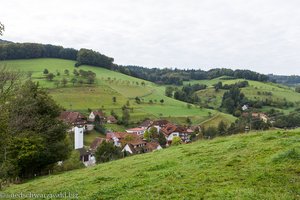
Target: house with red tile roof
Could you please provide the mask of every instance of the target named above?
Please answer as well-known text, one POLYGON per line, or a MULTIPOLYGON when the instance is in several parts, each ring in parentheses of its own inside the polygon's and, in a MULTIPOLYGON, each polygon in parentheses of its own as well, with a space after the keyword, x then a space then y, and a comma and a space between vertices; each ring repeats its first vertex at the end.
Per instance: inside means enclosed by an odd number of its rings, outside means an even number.
POLYGON ((80 113, 79 112, 67 111, 63 111, 58 118, 64 122, 69 125, 76 126, 83 126, 87 124, 86 117, 80 113))
POLYGON ((189 137, 193 132, 193 130, 187 128, 182 126, 178 126, 171 123, 170 123, 165 126, 166 127, 161 128, 161 131, 165 136, 168 142, 171 143, 173 139, 174 136, 180 137, 183 142, 185 142, 189 141, 189 137))

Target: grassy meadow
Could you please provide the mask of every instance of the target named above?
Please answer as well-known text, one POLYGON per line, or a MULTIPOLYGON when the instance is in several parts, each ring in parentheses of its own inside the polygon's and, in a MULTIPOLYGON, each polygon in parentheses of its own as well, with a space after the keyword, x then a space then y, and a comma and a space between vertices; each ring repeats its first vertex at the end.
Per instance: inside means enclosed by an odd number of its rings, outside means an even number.
POLYGON ((101 199, 215 199, 272 199, 288 200, 300 198, 300 129, 291 131, 273 131, 250 133, 218 138, 211 140, 201 140, 191 144, 176 146, 156 152, 134 156, 84 169, 72 171, 57 175, 52 175, 31 180, 23 184, 12 185, 4 190, 4 194, 15 193, 33 193, 54 194, 62 192, 78 193, 80 199, 94 200, 101 199))

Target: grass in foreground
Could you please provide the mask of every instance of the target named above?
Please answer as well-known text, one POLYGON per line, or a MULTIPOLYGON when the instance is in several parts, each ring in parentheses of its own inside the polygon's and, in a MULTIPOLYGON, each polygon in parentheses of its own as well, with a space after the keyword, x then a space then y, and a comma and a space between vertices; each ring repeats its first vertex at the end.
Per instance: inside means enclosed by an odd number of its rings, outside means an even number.
POLYGON ((46 177, 38 178, 19 185, 12 185, 3 192, 8 193, 27 193, 31 192, 38 193, 54 193, 65 192, 78 193, 80 199, 198 199, 296 199, 300 199, 300 130, 293 131, 273 131, 245 134, 219 138, 208 141, 199 141, 191 144, 178 146, 155 152, 131 157, 89 168, 46 177))

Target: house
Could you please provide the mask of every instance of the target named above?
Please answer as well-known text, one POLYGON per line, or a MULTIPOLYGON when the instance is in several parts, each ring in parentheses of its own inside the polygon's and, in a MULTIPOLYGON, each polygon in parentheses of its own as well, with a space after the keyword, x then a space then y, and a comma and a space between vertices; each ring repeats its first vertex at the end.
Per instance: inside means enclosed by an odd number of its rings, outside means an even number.
POLYGON ((95 165, 96 163, 96 162, 95 158, 91 152, 87 150, 84 147, 76 150, 79 152, 80 156, 80 161, 84 162, 83 163, 86 167, 95 165))
POLYGON ((106 135, 106 141, 109 142, 113 142, 115 146, 122 147, 126 142, 132 140, 138 139, 142 138, 138 135, 134 133, 120 132, 108 132, 106 135))
POLYGON ((152 125, 153 121, 149 120, 146 120, 142 122, 139 126, 139 127, 143 128, 147 128, 152 125))
POLYGON ((141 127, 137 127, 135 128, 127 129, 126 132, 129 133, 133 133, 139 135, 143 135, 144 133, 147 129, 148 128, 141 127))
POLYGON ((88 121, 94 122, 97 115, 99 116, 101 122, 105 120, 105 118, 104 114, 101 110, 99 111, 92 111, 90 114, 88 119, 90 120, 88 121))
POLYGON ((109 116, 106 118, 106 122, 109 124, 116 124, 118 122, 116 118, 113 116, 109 116))
POLYGON ((170 144, 175 136, 180 137, 183 142, 187 142, 189 141, 189 137, 193 132, 193 130, 187 128, 182 126, 178 126, 171 123, 170 123, 161 129, 161 131, 165 136, 168 142, 170 144))
POLYGON ((146 153, 158 150, 161 150, 162 148, 158 142, 147 142, 141 139, 137 140, 127 142, 122 151, 123 152, 125 152, 126 150, 127 153, 134 154, 146 153))
POLYGON ((148 142, 146 145, 147 148, 149 152, 155 151, 163 149, 159 143, 157 142, 148 142))
POLYGON ((152 127, 158 128, 157 129, 157 131, 160 132, 161 128, 164 128, 167 124, 171 123, 169 121, 165 120, 157 120, 152 122, 150 126, 148 126, 148 130, 152 127))
POLYGON ((67 111, 63 111, 58 118, 59 119, 69 125, 76 126, 83 126, 87 124, 86 117, 80 113, 79 112, 67 111))
POLYGON ((94 153, 96 152, 97 148, 101 145, 103 141, 106 141, 106 138, 104 138, 96 137, 92 143, 91 143, 90 147, 90 151, 94 153))
MULTIPOLYGON (((266 114, 262 113, 251 113, 252 118, 253 118, 259 119, 266 123, 269 121, 269 118, 266 114)), ((247 112, 245 113, 243 113, 242 116, 244 117, 248 117, 251 115, 247 112)))

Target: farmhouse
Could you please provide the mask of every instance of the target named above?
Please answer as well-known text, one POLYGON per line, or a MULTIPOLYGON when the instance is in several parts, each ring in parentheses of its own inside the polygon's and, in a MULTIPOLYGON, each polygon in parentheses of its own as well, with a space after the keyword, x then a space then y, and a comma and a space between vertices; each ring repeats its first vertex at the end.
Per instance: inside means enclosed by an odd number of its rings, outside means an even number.
POLYGON ((69 125, 76 126, 83 126, 87 124, 86 117, 80 113, 78 112, 68 111, 64 111, 60 114, 59 119, 61 120, 67 124, 69 125))
POLYGON ((109 116, 106 118, 106 122, 109 124, 116 124, 118 122, 116 118, 113 116, 109 116))
POLYGON ((145 151, 145 147, 147 143, 146 141, 145 141, 140 138, 136 138, 136 139, 129 141, 127 141, 122 151, 123 152, 125 151, 131 154, 135 154, 144 153, 145 151))
POLYGON ((124 132, 108 132, 106 135, 106 141, 109 142, 113 142, 115 146, 122 147, 126 143, 129 141, 137 140, 142 138, 138 135, 134 133, 128 134, 130 133, 124 132))
POLYGON ((146 153, 162 149, 162 148, 159 143, 155 142, 151 142, 147 143, 147 142, 141 139, 136 139, 138 140, 135 140, 127 142, 122 151, 122 152, 126 152, 125 151, 131 154, 135 154, 146 153))
POLYGON ((148 126, 148 130, 152 127, 158 128, 157 129, 157 131, 160 132, 160 130, 166 126, 166 125, 170 123, 169 121, 165 120, 157 120, 155 121, 148 126))
POLYGON ((101 111, 92 111, 90 114, 88 119, 90 120, 88 121, 94 122, 97 115, 98 115, 101 121, 102 121, 106 118, 105 117, 104 113, 100 110, 101 111))
POLYGON ((84 148, 81 148, 76 150, 80 153, 80 159, 85 166, 88 167, 86 166, 91 166, 95 165, 96 161, 95 158, 92 153, 84 148))
POLYGON ((165 136, 168 142, 171 143, 173 139, 174 136, 180 137, 183 142, 187 142, 189 141, 189 137, 193 132, 193 130, 187 128, 182 126, 178 126, 170 123, 161 129, 161 131, 165 136))
MULTIPOLYGON (((259 119, 266 123, 269 121, 269 118, 266 114, 262 113, 251 113, 252 118, 253 118, 259 119)), ((247 112, 245 113, 243 113, 242 116, 244 117, 248 117, 251 115, 247 112)))

